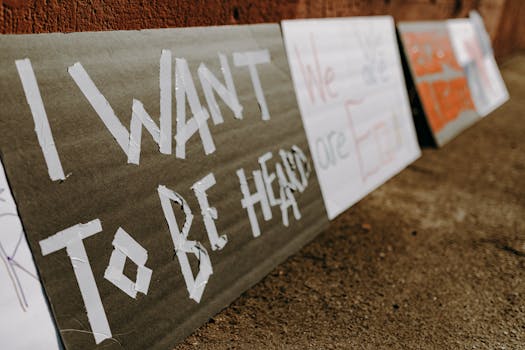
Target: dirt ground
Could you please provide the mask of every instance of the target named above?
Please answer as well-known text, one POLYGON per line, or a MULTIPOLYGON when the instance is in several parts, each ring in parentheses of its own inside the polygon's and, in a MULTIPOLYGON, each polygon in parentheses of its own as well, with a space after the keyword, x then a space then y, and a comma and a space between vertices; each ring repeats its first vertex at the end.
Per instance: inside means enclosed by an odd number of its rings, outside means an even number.
POLYGON ((424 149, 422 157, 408 168, 333 221, 329 229, 277 268, 268 276, 198 330, 175 349, 525 349, 525 120, 525 54, 506 61, 501 67, 511 95, 509 102, 441 149, 424 149))

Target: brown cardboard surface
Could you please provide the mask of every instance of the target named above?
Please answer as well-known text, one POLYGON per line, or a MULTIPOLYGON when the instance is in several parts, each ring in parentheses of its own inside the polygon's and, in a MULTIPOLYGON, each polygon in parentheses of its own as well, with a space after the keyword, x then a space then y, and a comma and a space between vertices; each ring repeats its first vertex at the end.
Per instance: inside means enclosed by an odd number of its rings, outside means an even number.
MULTIPOLYGON (((327 220, 315 172, 311 174, 306 192, 294 194, 303 218, 297 221, 290 215, 290 227, 283 226, 279 207, 272 207, 272 220, 264 221, 258 204, 256 210, 262 233, 259 238, 253 238, 246 210, 241 207, 242 192, 235 171, 243 167, 252 191, 256 191, 250 171, 259 169, 257 158, 270 150, 273 154, 272 167, 280 149, 289 150, 295 143, 311 159, 296 103, 278 24, 267 25, 91 33, 2 36, 0 58, 0 152, 39 271, 66 347, 72 349, 93 348, 95 344, 71 263, 64 249, 43 257, 38 242, 66 228, 100 218, 103 231, 83 241, 114 338, 101 343, 98 347, 139 349, 150 348, 167 348, 179 341, 261 278, 279 263, 326 227, 327 220), (139 99, 157 124, 159 113, 159 60, 162 48, 173 52, 173 73, 175 69, 175 57, 185 58, 188 62, 202 105, 207 107, 196 72, 202 61, 223 81, 217 52, 226 53, 243 110, 244 120, 233 119, 233 113, 217 98, 226 122, 219 125, 208 122, 216 148, 214 153, 206 156, 197 133, 186 144, 186 159, 175 158, 175 141, 172 155, 161 154, 149 134, 143 131, 140 166, 128 164, 126 156, 67 72, 67 68, 77 62, 81 63, 113 108, 124 126, 129 129, 132 98, 139 99), (195 215, 188 239, 200 241, 208 251, 214 269, 199 305, 189 298, 157 192, 160 183, 182 195, 195 215), (111 242, 119 226, 123 228, 148 251, 147 267, 154 270, 148 294, 132 299, 103 277, 113 248, 111 242), (56 145, 67 179, 62 182, 51 182, 37 138, 32 118, 15 65, 15 59, 31 58, 56 145), (208 191, 209 203, 219 211, 216 223, 219 234, 228 234, 229 242, 222 251, 211 251, 197 201, 190 186, 212 171, 218 183, 208 191), (269 49, 272 63, 257 66, 272 120, 262 121, 247 67, 235 67, 232 62, 232 52, 269 49)), ((173 92, 173 135, 176 122, 175 96, 173 92)), ((181 211, 175 210, 180 227, 183 219, 181 211)), ((134 277, 133 264, 128 260, 130 275, 134 277)), ((187 106, 187 119, 191 116, 187 106)))

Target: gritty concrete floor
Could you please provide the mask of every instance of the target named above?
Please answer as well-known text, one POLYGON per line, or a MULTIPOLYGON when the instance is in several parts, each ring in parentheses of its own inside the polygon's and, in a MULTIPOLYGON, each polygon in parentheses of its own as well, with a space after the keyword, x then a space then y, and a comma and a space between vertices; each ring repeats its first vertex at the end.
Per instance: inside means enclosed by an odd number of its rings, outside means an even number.
POLYGON ((509 102, 441 149, 425 149, 419 160, 335 220, 328 230, 277 268, 268 276, 180 344, 176 349, 525 349, 525 55, 508 60, 501 68, 512 98, 509 102))

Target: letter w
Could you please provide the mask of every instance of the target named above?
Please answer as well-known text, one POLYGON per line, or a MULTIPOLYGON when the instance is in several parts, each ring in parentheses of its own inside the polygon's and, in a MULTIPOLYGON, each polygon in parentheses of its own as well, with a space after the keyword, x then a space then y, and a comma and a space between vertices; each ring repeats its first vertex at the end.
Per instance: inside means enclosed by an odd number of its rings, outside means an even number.
POLYGON ((150 133, 154 140, 159 146, 161 154, 172 154, 172 97, 171 90, 172 86, 171 73, 171 50, 162 50, 160 61, 160 129, 145 110, 143 104, 139 101, 133 98, 132 115, 129 131, 124 127, 107 100, 101 93, 81 64, 78 62, 68 68, 68 72, 115 139, 124 152, 128 157, 128 163, 139 164, 140 158, 142 126, 150 133))

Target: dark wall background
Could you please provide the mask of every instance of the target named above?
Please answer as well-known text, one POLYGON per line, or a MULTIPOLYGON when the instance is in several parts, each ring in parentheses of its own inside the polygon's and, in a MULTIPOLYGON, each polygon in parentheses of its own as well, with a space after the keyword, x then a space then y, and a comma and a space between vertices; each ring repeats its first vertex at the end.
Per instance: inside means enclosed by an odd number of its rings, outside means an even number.
POLYGON ((272 0, 249 1, 243 0, 210 0, 206 1, 190 0, 88 0, 82 1, 60 0, 0 0, 0 33, 35 33, 137 29, 171 27, 277 22, 282 19, 299 18, 392 14, 397 21, 406 20, 441 19, 466 16, 471 9, 477 9, 483 16, 494 43, 496 54, 500 58, 516 50, 525 48, 525 25, 522 20, 525 15, 525 1, 519 0, 370 0, 290 0, 286 1, 272 0))

